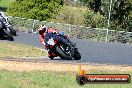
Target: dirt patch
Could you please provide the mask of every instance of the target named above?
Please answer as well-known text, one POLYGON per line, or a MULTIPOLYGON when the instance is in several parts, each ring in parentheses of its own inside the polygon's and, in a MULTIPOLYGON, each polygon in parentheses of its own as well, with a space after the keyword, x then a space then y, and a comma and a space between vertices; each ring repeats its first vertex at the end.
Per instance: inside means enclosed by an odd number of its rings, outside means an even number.
MULTIPOLYGON (((35 62, 37 63, 33 62, 25 62, 9 61, 4 61, 0 60, 0 69, 12 70, 19 71, 27 71, 40 70, 40 71, 44 70, 57 71, 62 71, 60 72, 65 71, 71 71, 76 72, 79 66, 81 65, 77 64, 70 64, 54 63, 43 63, 35 62)), ((110 70, 115 71, 113 70, 119 71, 117 70, 122 71, 132 71, 132 67, 130 66, 125 66, 113 65, 115 66, 111 65, 83 65, 83 64, 80 66, 83 66, 81 67, 87 71, 90 71, 91 69, 98 70, 110 70)))

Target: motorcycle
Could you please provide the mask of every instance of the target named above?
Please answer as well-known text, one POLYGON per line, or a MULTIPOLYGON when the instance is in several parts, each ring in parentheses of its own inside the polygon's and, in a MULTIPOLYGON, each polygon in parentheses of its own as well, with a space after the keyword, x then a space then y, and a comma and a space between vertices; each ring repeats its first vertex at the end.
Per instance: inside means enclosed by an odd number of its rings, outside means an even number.
POLYGON ((15 40, 14 39, 11 33, 10 34, 10 29, 6 27, 6 26, 3 21, 0 21, 0 37, 4 38, 2 37, 9 39, 11 41, 15 40))
POLYGON ((4 13, 0 12, 1 16, 0 14, 0 21, 4 21, 2 22, 6 25, 4 26, 9 29, 11 34, 15 36, 17 35, 16 32, 13 27, 10 23, 8 19, 8 18, 4 13))
POLYGON ((48 44, 51 45, 47 48, 49 49, 49 53, 48 54, 50 55, 48 55, 51 60, 55 59, 53 58, 59 56, 61 59, 72 60, 72 59, 79 60, 81 59, 81 55, 78 50, 78 48, 76 48, 76 44, 71 42, 69 38, 67 36, 61 35, 57 35, 60 36, 68 41, 68 45, 66 44, 64 44, 64 43, 52 38, 48 40, 48 44))
POLYGON ((15 31, 12 25, 11 25, 8 19, 7 18, 5 23, 4 21, 6 27, 9 29, 11 34, 15 36, 18 35, 16 33, 16 29, 15 31))

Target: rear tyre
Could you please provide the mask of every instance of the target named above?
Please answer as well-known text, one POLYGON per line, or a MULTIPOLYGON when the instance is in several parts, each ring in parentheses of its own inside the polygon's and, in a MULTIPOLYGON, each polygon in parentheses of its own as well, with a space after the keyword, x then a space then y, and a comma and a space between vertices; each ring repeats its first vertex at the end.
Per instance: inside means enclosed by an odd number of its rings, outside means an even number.
POLYGON ((69 51, 69 53, 67 53, 62 49, 65 48, 61 45, 56 47, 56 51, 61 59, 71 60, 74 54, 74 52, 71 47, 72 46, 69 46, 65 45, 68 47, 69 51))
POLYGON ((17 35, 16 32, 12 26, 9 26, 10 32, 12 35, 16 36, 17 35))
POLYGON ((5 34, 10 41, 14 41, 14 39, 10 32, 6 30, 4 30, 5 34))
POLYGON ((80 60, 81 58, 81 54, 77 51, 75 51, 74 54, 73 58, 76 60, 80 60))

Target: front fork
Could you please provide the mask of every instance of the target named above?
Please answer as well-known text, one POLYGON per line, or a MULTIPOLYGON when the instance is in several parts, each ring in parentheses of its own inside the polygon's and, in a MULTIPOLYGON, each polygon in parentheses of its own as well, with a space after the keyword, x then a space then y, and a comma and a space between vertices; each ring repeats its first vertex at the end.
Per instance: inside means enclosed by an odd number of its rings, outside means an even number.
POLYGON ((67 39, 68 41, 71 45, 75 53, 75 51, 78 51, 78 48, 76 48, 76 43, 71 42, 69 39, 67 39))

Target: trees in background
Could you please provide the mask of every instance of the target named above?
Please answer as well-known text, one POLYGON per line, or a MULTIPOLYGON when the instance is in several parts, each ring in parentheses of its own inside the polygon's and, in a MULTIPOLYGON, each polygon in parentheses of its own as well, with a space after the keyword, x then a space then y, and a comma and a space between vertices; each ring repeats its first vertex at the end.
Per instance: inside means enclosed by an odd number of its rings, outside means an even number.
MULTIPOLYGON (((107 23, 109 6, 109 2, 110 0, 16 0, 16 1, 12 3, 12 5, 8 10, 8 14, 12 16, 16 16, 20 17, 36 19, 41 20, 45 20, 58 22, 74 24, 79 25, 83 25, 93 27, 99 27, 104 28, 102 27, 107 27, 107 23), (80 8, 82 5, 86 7, 87 5, 87 13, 86 13, 86 9, 80 8), (81 4, 79 8, 78 4, 81 4), (77 8, 72 6, 78 6, 77 8), (84 21, 84 22, 81 21, 85 20, 84 21), (59 8, 62 7, 61 9, 59 8), (85 12, 86 14, 84 15, 85 12), (63 4, 63 8, 62 6, 63 4), (85 17, 82 17, 83 16, 85 17)), ((119 30, 132 31, 132 0, 112 0, 113 1, 112 6, 111 16, 110 23, 110 28, 114 30, 119 30)))
POLYGON ((54 18, 59 10, 59 8, 62 4, 63 6, 63 0, 17 0, 11 4, 13 5, 7 10, 9 11, 7 11, 9 15, 19 17, 29 18, 33 19, 42 20, 40 21, 44 20, 48 20, 54 18))
POLYGON ((132 13, 131 14, 132 10, 132 0, 117 0, 114 4, 114 5, 112 9, 111 20, 114 24, 113 24, 115 28, 119 29, 117 30, 122 29, 126 29, 123 31, 132 31, 132 15, 131 17, 132 13))
POLYGON ((78 5, 78 2, 75 0, 16 0, 16 2, 12 3, 12 5, 8 10, 8 14, 12 16, 27 18, 36 19, 42 21, 46 20, 49 21, 64 23, 69 24, 80 25, 84 26, 84 15, 87 9, 86 8, 82 8, 74 7, 78 5))
POLYGON ((96 15, 93 11, 89 10, 85 15, 84 18, 85 16, 85 26, 91 27, 94 28, 102 28, 106 27, 107 24, 106 19, 104 16, 99 13, 96 13, 96 15))
POLYGON ((81 3, 85 6, 86 6, 91 9, 96 13, 100 11, 101 11, 101 0, 80 0, 81 3))
MULTIPOLYGON (((112 6, 111 17, 110 21, 111 20, 110 28, 113 29, 117 30, 132 31, 132 0, 112 0, 113 1, 112 6)), ((86 26, 90 23, 89 21, 93 22, 94 24, 93 28, 94 27, 98 27, 99 24, 101 28, 101 24, 103 28, 104 26, 104 22, 102 22, 102 19, 105 21, 106 20, 107 22, 108 16, 109 6, 109 2, 110 0, 80 0, 81 4, 84 4, 82 5, 86 6, 95 12, 93 15, 89 15, 92 13, 87 13, 85 19, 86 17, 85 24, 86 22, 86 26), (103 18, 102 18, 102 14, 105 17, 103 18), (95 18, 94 20, 92 19, 95 18), (100 13, 100 17, 99 15, 100 13)), ((105 24, 107 28, 107 23, 106 21, 105 24)))
POLYGON ((76 25, 80 25, 85 26, 84 20, 85 20, 84 16, 86 13, 87 9, 85 8, 83 8, 79 7, 81 8, 70 6, 63 6, 59 12, 58 13, 58 14, 55 19, 53 19, 50 21, 56 22, 70 24, 76 25))
POLYGON ((78 1, 80 0, 64 0, 64 4, 67 6, 78 6, 79 5, 78 1))

